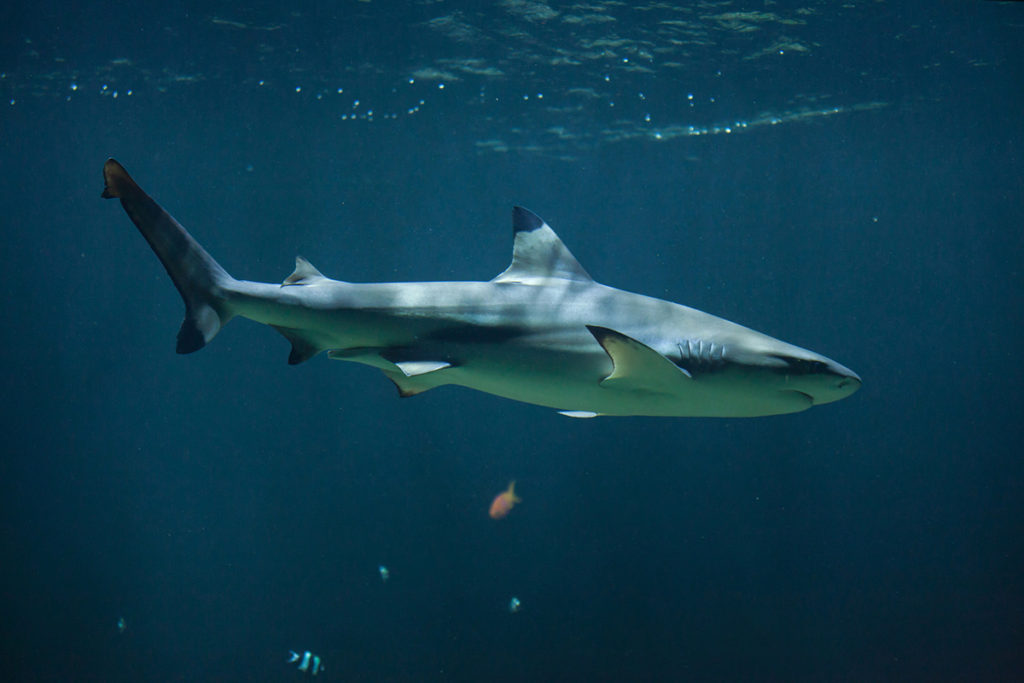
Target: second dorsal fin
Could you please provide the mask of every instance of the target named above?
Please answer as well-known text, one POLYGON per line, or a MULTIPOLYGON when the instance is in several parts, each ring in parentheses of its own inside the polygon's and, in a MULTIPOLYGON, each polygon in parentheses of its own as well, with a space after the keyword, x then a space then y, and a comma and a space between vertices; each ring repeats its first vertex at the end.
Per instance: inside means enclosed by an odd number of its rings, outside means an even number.
POLYGON ((282 282, 282 286, 303 285, 308 285, 328 279, 319 271, 307 260, 301 256, 297 256, 296 261, 295 270, 282 282))

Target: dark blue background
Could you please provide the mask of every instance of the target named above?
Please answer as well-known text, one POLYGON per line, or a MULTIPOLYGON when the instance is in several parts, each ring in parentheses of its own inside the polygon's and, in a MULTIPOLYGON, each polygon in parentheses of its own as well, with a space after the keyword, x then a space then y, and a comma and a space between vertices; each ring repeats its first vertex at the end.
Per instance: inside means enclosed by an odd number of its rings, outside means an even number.
MULTIPOLYGON (((1024 186, 1021 6, 981 2, 816 9, 807 26, 761 27, 816 47, 790 64, 734 57, 744 33, 711 33, 720 62, 640 77, 656 117, 703 126, 767 111, 803 115, 733 134, 614 141, 605 99, 570 115, 528 105, 517 93, 547 89, 547 102, 614 63, 560 75, 510 62, 502 39, 467 48, 504 68, 498 82, 464 76, 415 115, 341 122, 350 105, 315 98, 338 65, 379 63, 341 77, 398 112, 408 98, 397 89, 414 67, 464 48, 423 26, 433 16, 457 16, 488 31, 510 24, 505 7, 416 6, 407 16, 364 3, 291 15, 253 6, 230 17, 282 29, 217 34, 216 11, 171 4, 157 14, 118 5, 83 14, 56 2, 6 8, 0 169, 6 374, 0 466, 0 678, 7 680, 288 680, 287 649, 310 649, 324 657, 326 680, 1011 680, 1022 669, 1024 487, 1020 417, 1024 186), (373 369, 317 359, 289 368, 286 342, 268 329, 236 320, 203 352, 181 358, 172 352, 182 309, 176 292, 117 204, 100 200, 101 165, 113 155, 238 278, 279 282, 300 252, 330 277, 356 281, 490 279, 508 264, 511 204, 522 204, 544 216, 598 281, 692 305, 834 357, 863 375, 865 387, 851 399, 796 415, 747 420, 567 419, 549 410, 447 386, 406 401, 373 369), (523 503, 500 524, 486 517, 488 502, 515 477, 523 503), (569 115, 584 142, 557 147, 544 131, 569 115), (475 142, 501 137, 523 143, 503 154, 484 151, 475 142), (685 118, 689 90, 718 103, 685 118), (204 77, 176 82, 160 68, 204 77), (131 57, 122 74, 108 60, 131 57), (524 609, 507 613, 514 594, 524 609)), ((517 20, 550 42, 569 30, 554 20, 517 20)), ((620 35, 642 28, 643 16, 625 13, 615 27, 620 35)))

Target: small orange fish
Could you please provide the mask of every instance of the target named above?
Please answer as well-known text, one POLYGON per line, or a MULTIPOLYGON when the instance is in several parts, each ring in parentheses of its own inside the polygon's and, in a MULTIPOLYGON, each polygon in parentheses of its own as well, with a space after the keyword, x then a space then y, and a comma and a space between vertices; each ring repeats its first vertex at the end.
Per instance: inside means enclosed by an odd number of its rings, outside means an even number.
POLYGON ((521 502, 520 498, 516 496, 514 489, 515 485, 514 479, 509 485, 508 489, 495 497, 490 507, 489 514, 492 519, 500 519, 505 517, 514 506, 516 504, 521 502))

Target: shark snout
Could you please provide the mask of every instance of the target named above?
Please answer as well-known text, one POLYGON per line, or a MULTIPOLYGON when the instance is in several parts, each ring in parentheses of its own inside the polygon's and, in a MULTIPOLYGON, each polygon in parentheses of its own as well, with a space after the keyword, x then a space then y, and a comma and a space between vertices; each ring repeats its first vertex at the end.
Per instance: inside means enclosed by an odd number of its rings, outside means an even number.
POLYGON ((782 367, 777 370, 785 379, 782 391, 800 393, 809 400, 809 405, 817 405, 833 402, 849 396, 860 388, 862 381, 858 374, 846 367, 828 358, 804 349, 793 348, 787 353, 779 353, 769 355, 777 362, 781 361, 782 367))
POLYGON ((849 374, 840 378, 836 382, 835 387, 838 389, 848 389, 851 393, 860 388, 862 381, 860 377, 856 373, 850 372, 849 374))
POLYGON ((855 381, 859 384, 861 382, 861 378, 857 373, 843 365, 830 359, 822 357, 829 372, 838 378, 845 380, 850 380, 855 381))
POLYGON ((861 387, 862 381, 859 375, 850 369, 830 359, 823 358, 824 369, 813 378, 813 390, 807 392, 813 399, 815 405, 832 402, 849 396, 857 391, 861 387))

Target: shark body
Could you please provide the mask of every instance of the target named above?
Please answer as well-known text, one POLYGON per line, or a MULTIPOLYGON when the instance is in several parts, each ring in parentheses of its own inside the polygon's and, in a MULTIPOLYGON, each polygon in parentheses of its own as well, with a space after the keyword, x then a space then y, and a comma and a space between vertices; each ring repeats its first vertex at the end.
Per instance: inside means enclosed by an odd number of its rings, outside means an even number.
POLYGON ((324 351, 332 358, 378 367, 396 385, 401 396, 411 396, 441 385, 455 384, 523 402, 550 407, 572 417, 616 415, 743 417, 790 413, 850 396, 862 383, 854 372, 823 356, 709 314, 679 304, 602 285, 592 279, 546 223, 528 210, 515 207, 513 263, 490 282, 350 283, 329 279, 299 256, 295 270, 281 285, 243 281, 231 277, 178 222, 135 183, 118 161, 111 159, 104 165, 104 198, 117 198, 159 258, 185 301, 186 315, 178 334, 177 352, 191 353, 205 346, 232 317, 239 316, 272 326, 292 343, 289 364, 301 363, 324 351))

